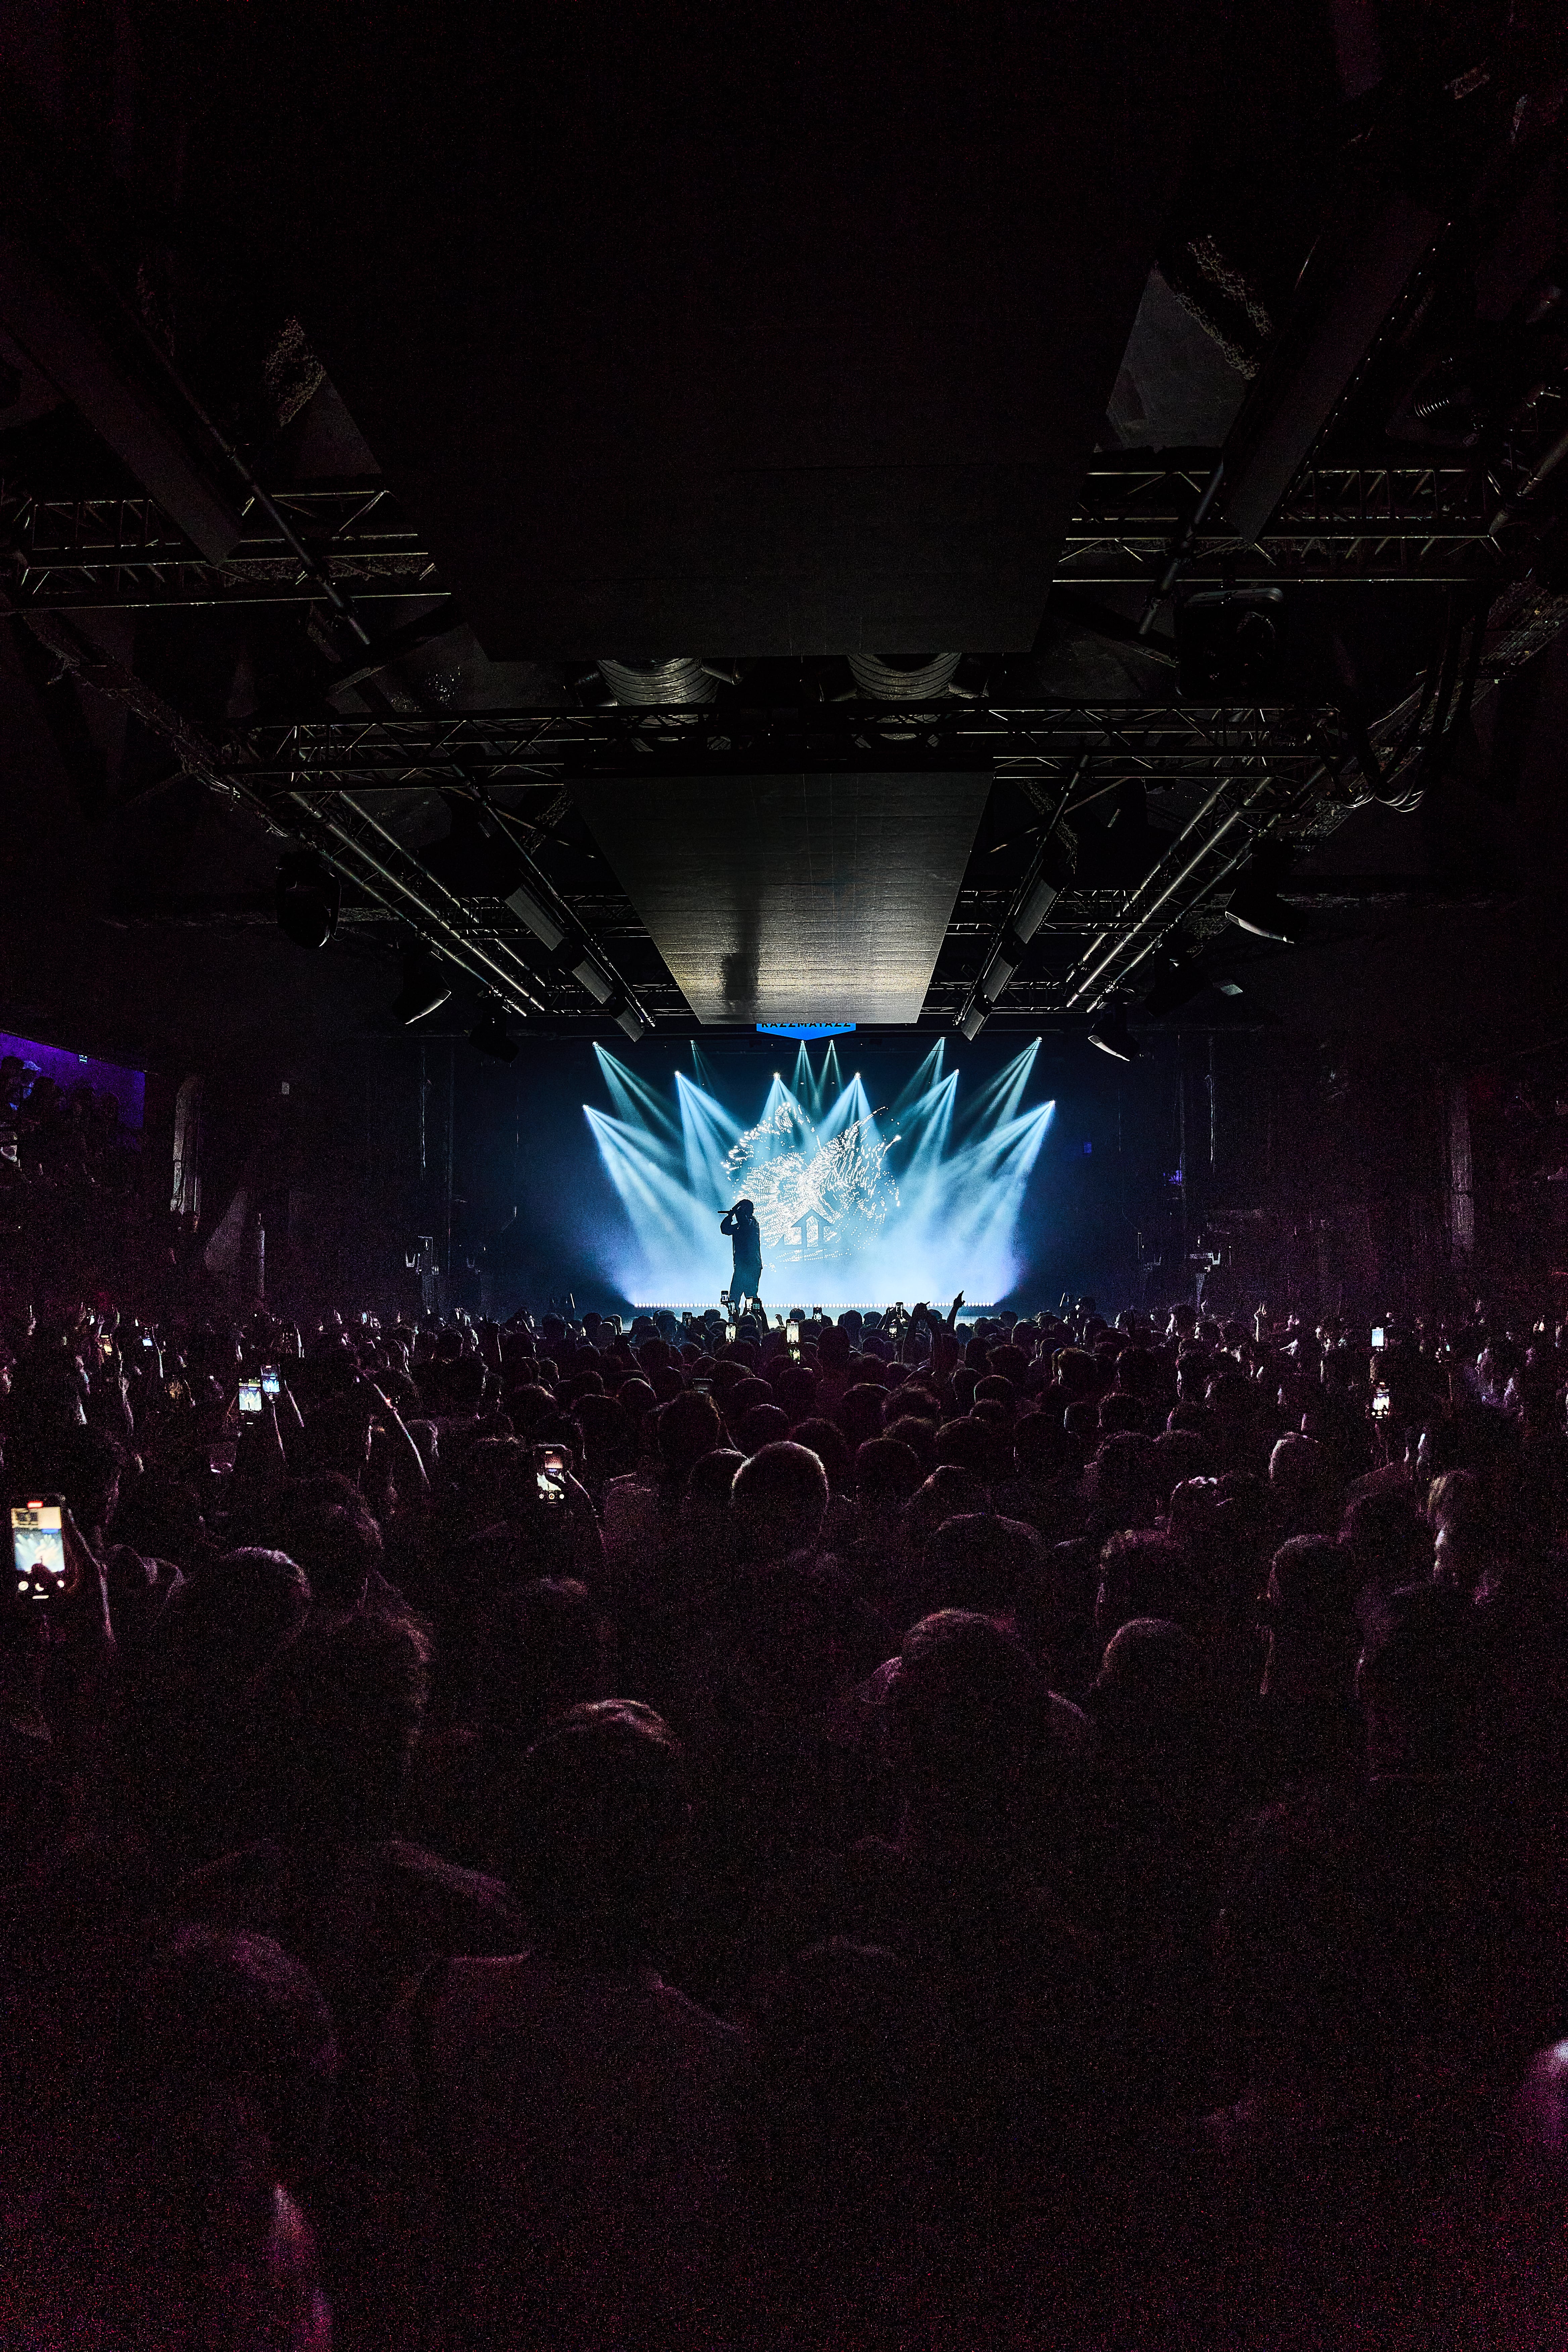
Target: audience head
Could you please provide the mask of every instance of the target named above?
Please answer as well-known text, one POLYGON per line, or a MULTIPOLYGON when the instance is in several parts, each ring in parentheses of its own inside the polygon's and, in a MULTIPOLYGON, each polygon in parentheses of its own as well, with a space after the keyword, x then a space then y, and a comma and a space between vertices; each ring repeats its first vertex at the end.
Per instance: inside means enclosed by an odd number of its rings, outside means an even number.
POLYGON ((819 1542, 829 1496, 828 1479, 820 1459, 805 1446, 787 1441, 766 1444, 736 1472, 730 1506, 742 1553, 757 1560, 779 1559, 799 1549, 814 1550, 819 1542))
POLYGON ((1096 1631, 1102 1642, 1109 1642, 1120 1627, 1135 1619, 1184 1619, 1189 1614, 1193 1574, 1188 1554, 1173 1537, 1143 1528, 1113 1533, 1106 1541, 1100 1554, 1100 1579, 1094 1613, 1096 1631))
POLYGON ((816 1454, 827 1475, 831 1493, 837 1496, 849 1494, 853 1484, 855 1457, 842 1432, 835 1423, 825 1419, 810 1418, 798 1423, 791 1433, 795 1442, 816 1454))
POLYGON ((1173 1622, 1141 1616, 1123 1622, 1109 1641, 1089 1700, 1103 1738, 1121 1756, 1164 1757, 1184 1767, 1197 1759, 1203 1692, 1200 1649, 1196 1642, 1173 1622))
POLYGON ((1043 1678, 1019 1640, 986 1614, 945 1608, 923 1618, 905 1635, 890 1692, 894 1736, 910 1797, 918 1804, 958 1798, 978 1819, 1018 1791, 1032 1761, 1042 1752, 1048 1734, 1048 1697, 1043 1678))
POLYGON ((163 2112, 191 2116, 219 2094, 260 2125, 281 2178, 298 2189, 325 2151, 338 2069, 338 2052, 329 2007, 309 1972, 268 1936, 185 1925, 155 1951, 142 1969, 132 1997, 122 2054, 138 2099, 163 2112))
POLYGON ((1130 1432, 1108 1435, 1100 1445, 1088 1470, 1088 1492, 1092 1502, 1127 1526, 1152 1527, 1159 1510, 1161 1466, 1152 1437, 1130 1432))
POLYGON ((1320 1441, 1297 1432, 1280 1437, 1271 1450, 1268 1484, 1288 1535, 1331 1535, 1340 1521, 1339 1489, 1331 1455, 1320 1441))
POLYGON ((917 1549, 928 1541, 946 1519, 989 1508, 988 1488, 971 1472, 952 1465, 942 1465, 922 1482, 904 1508, 904 1527, 908 1543, 917 1549))
POLYGON ((921 1485, 921 1464, 911 1445, 889 1433, 882 1438, 868 1440, 858 1447, 854 1459, 854 1483, 863 1508, 875 1516, 902 1508, 921 1485))
POLYGON ((925 1548, 921 1580, 929 1610, 955 1609, 1000 1615, 1009 1614, 1021 1580, 1034 1565, 1043 1548, 1033 1528, 985 1512, 957 1516, 942 1524, 925 1548))
POLYGON ((430 1646, 423 1632, 408 1619, 363 1614, 309 1622, 272 1663, 258 1696, 258 1725, 272 1816, 287 1836, 363 1843, 392 1833, 426 1706, 430 1646))
POLYGON ((689 1811, 683 1751, 662 1717, 640 1702, 612 1699, 574 1706, 554 1721, 523 1758, 500 1832, 509 1876, 542 1942, 621 1967, 631 1963, 655 1941, 674 1862, 684 1839, 689 1811))
POLYGON ((1355 1684, 1365 1720, 1368 1771, 1375 1778, 1391 1774, 1456 1775, 1473 1769, 1479 1752, 1480 1681, 1473 1612, 1462 1595, 1430 1582, 1393 1591, 1373 1602, 1355 1684))
POLYGON ((519 1756, 552 1720, 574 1706, 606 1696, 609 1689, 610 1629, 584 1583, 574 1579, 541 1579, 504 1594, 488 1612, 481 1657, 479 1697, 487 1740, 504 1759, 519 1756))
POLYGON ((694 1464, 723 1444, 723 1423, 711 1398, 692 1391, 671 1401, 658 1409, 657 1426, 658 1449, 667 1479, 678 1487, 684 1483, 694 1464))
POLYGON ((1012 1437, 1016 1467, 1021 1476, 1037 1481, 1078 1480, 1085 1465, 1081 1443, 1068 1433, 1060 1418, 1050 1412, 1040 1411, 1026 1412, 1014 1423, 1012 1437))
POLYGON ((1287 1695, 1305 1683, 1347 1697, 1358 1639, 1351 1566, 1345 1548, 1328 1538, 1305 1536, 1290 1538, 1275 1553, 1258 1613, 1268 1637, 1268 1654, 1262 1683, 1262 1692, 1287 1695))
POLYGON ((881 1434, 886 1391, 880 1385, 864 1381, 848 1389, 842 1399, 835 1416, 851 1449, 881 1434))
POLYGON ((1358 1591, 1370 1588, 1387 1595, 1414 1582, 1431 1579, 1434 1562, 1434 1534, 1406 1489, 1392 1486, 1357 1497, 1345 1512, 1340 1537, 1348 1552, 1358 1591))

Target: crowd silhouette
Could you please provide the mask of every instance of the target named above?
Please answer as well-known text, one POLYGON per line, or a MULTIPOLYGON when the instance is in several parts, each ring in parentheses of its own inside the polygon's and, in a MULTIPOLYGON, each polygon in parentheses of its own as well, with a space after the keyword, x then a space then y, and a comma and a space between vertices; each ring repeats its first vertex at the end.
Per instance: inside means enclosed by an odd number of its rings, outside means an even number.
POLYGON ((962 1311, 762 1320, 332 1316, 305 1333, 261 1311, 236 1326, 14 1305, 0 1334, 0 1429, 11 1501, 61 1499, 66 1575, 12 1579, 4 1622, 0 2342, 30 2347, 447 2347, 1460 2345, 1489 2352, 1568 2339, 1568 1913, 1562 1864, 1568 1716, 1568 1329, 1478 1307, 1405 1328, 1125 1312, 1108 1321, 1087 1300, 1064 1314, 962 1320, 962 1311))

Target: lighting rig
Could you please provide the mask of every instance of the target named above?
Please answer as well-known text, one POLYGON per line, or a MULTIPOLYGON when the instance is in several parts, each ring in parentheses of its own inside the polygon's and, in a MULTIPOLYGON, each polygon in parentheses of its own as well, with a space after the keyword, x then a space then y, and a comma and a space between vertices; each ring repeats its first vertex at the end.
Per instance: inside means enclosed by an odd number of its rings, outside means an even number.
POLYGON ((1568 252, 1558 231, 1527 268, 1520 259, 1538 178, 1562 168, 1568 119, 1556 98, 1504 98, 1484 61, 1450 84, 1392 93, 1376 133, 1351 140, 1310 258, 1221 448, 1097 451, 1060 545, 1041 563, 1041 604, 1127 664, 1127 700, 1048 697, 1035 656, 935 656, 906 673, 868 656, 758 665, 693 655, 658 672, 690 681, 690 699, 653 701, 655 666, 605 661, 561 673, 552 707, 497 711, 438 706, 397 663, 461 619, 426 539, 381 482, 268 489, 189 398, 181 447, 202 441, 226 484, 220 516, 171 438, 157 496, 82 497, 69 481, 0 481, 0 612, 21 620, 58 670, 125 703, 187 772, 260 817, 280 844, 276 919, 308 949, 368 916, 410 957, 400 1007, 459 980, 479 998, 479 1050, 505 1051, 509 1020, 616 1025, 629 1043, 689 1015, 669 977, 627 981, 654 961, 645 930, 612 887, 556 884, 538 856, 580 781, 611 779, 656 793, 662 780, 902 772, 985 776, 1020 794, 1030 814, 1022 868, 995 886, 965 878, 921 1019, 972 1038, 987 1021, 1093 1024, 1093 1043, 1117 1053, 1129 1003, 1171 1011, 1205 985, 1205 943, 1224 929, 1281 943, 1302 934, 1288 865, 1369 802, 1413 814, 1467 737, 1474 710, 1568 623, 1568 252), (280 714, 204 728, 86 634, 88 614, 299 607, 318 672, 280 714), (1096 803, 1134 791, 1151 816, 1135 869, 1100 872, 1074 846, 1092 835, 1096 803), (1398 674, 1357 667, 1355 604, 1375 646, 1384 596, 1424 633, 1398 674), (454 808, 451 854, 401 838, 398 808, 437 793, 454 808))

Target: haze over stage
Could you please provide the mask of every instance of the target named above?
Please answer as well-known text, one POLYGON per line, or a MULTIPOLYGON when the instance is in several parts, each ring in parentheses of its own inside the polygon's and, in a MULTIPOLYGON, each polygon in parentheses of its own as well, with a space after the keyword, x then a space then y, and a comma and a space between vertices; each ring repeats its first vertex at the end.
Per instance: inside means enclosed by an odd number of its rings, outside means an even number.
POLYGON ((763 1236, 763 1299, 780 1308, 805 1290, 823 1307, 950 1297, 960 1287, 1004 1299, 1020 1271, 1016 1238, 1028 1185, 1056 1107, 1050 1099, 1026 1105, 1038 1049, 1037 1038, 973 1094, 960 1097, 960 1072, 944 1073, 942 1042, 920 1061, 884 1111, 875 1110, 857 1070, 844 1075, 835 1041, 814 1062, 803 1043, 788 1082, 776 1072, 761 1103, 723 1100, 700 1047, 692 1045, 693 1076, 678 1070, 672 1089, 658 1090, 603 1046, 594 1049, 611 1108, 583 1107, 623 1213, 620 1230, 606 1236, 605 1275, 622 1297, 715 1302, 731 1277, 731 1253, 718 1219, 743 1193, 756 1198, 763 1236))

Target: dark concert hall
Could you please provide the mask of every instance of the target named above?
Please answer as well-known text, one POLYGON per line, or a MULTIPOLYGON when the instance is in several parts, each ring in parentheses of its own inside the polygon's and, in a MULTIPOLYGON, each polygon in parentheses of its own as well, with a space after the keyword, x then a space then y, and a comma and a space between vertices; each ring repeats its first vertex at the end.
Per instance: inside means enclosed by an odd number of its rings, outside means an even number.
POLYGON ((10 1550, 0 1609, 0 2352, 1568 2352, 1568 10, 1563 0, 0 0, 0 1439, 10 1550))

